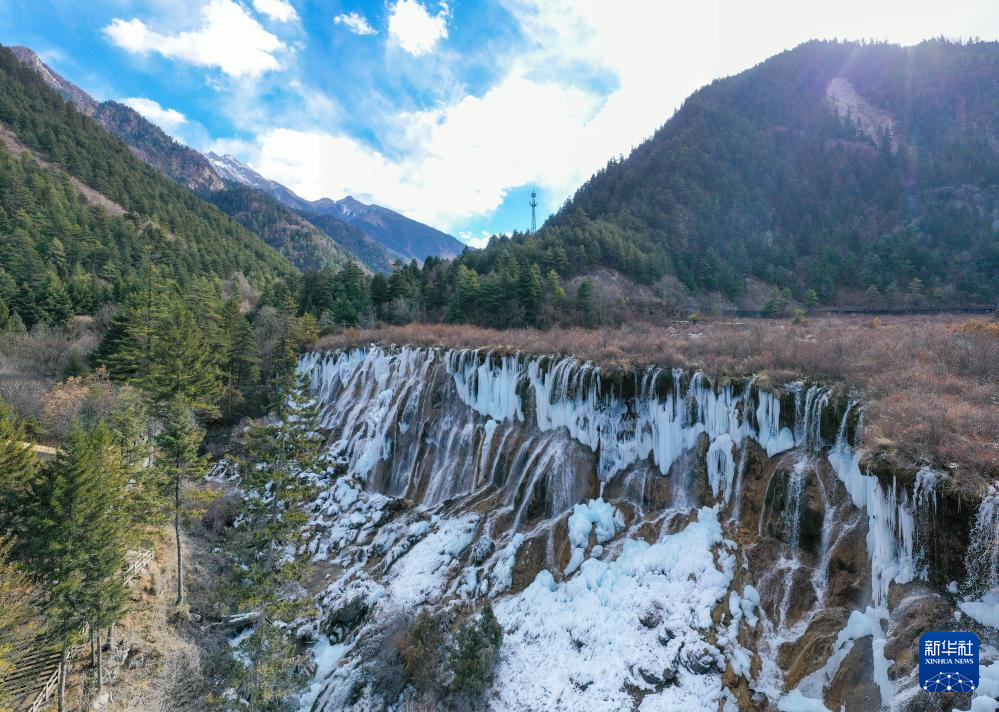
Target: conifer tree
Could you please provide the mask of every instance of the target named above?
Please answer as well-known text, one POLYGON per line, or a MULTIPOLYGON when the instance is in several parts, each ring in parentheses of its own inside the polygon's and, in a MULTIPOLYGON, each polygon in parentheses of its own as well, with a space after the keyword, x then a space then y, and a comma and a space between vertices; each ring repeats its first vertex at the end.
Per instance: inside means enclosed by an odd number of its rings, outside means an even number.
POLYGON ((153 340, 147 377, 142 385, 154 402, 164 404, 177 397, 184 399, 191 407, 210 417, 218 414, 218 403, 222 390, 221 374, 218 351, 198 324, 190 310, 182 304, 174 303, 169 306, 164 316, 157 324, 153 340))
POLYGON ((143 394, 137 389, 124 384, 119 390, 114 409, 107 418, 113 446, 120 456, 128 484, 127 506, 130 529, 129 537, 133 539, 149 534, 165 522, 162 500, 163 485, 161 472, 150 465, 153 452, 153 440, 150 431, 152 422, 149 406, 143 394))
POLYGON ((463 264, 458 267, 455 285, 448 306, 446 317, 447 321, 455 322, 470 321, 474 316, 474 306, 479 294, 480 287, 478 273, 463 264))
POLYGON ((18 311, 14 311, 11 316, 7 326, 7 331, 14 333, 25 333, 27 330, 26 326, 18 311))
POLYGON ((196 321, 207 339, 215 343, 221 343, 222 339, 224 301, 222 297, 220 280, 209 277, 200 277, 184 288, 184 301, 193 314, 196 321))
POLYGON ((33 603, 32 587, 29 577, 14 562, 12 554, 13 545, 11 541, 0 537, 0 709, 12 709, 14 700, 8 698, 6 694, 6 678, 13 670, 14 661, 11 654, 16 643, 30 638, 36 633, 36 613, 33 603))
POLYGON ((299 592, 308 570, 307 560, 285 555, 303 543, 301 531, 308 518, 302 508, 315 494, 307 473, 314 468, 323 442, 316 405, 309 395, 304 381, 285 391, 273 419, 249 427, 244 442, 245 456, 243 481, 245 510, 239 574, 243 606, 256 612, 254 630, 241 646, 251 663, 237 684, 251 711, 282 709, 282 704, 301 681, 293 663, 294 649, 281 623, 293 620, 308 608, 308 601, 301 598, 299 592))
POLYGON ((8 406, 0 400, 0 538, 24 531, 27 526, 26 518, 30 492, 36 473, 36 462, 33 450, 28 443, 22 426, 8 406))
POLYGON ((110 625, 123 615, 127 594, 120 573, 123 569, 127 528, 125 524, 125 469, 112 445, 110 433, 105 425, 99 423, 88 431, 76 423, 57 458, 45 468, 39 482, 34 531, 36 567, 48 580, 49 599, 46 614, 52 634, 62 643, 59 692, 59 708, 64 709, 66 674, 69 650, 87 625, 96 630, 110 625))
POLYGON ((171 503, 177 554, 177 590, 176 605, 180 606, 183 602, 184 594, 184 567, 182 550, 181 525, 182 486, 185 478, 197 474, 199 470, 203 469, 204 461, 197 456, 198 449, 205 433, 198 425, 191 408, 180 398, 175 398, 168 405, 164 415, 163 427, 157 438, 159 468, 163 472, 167 498, 171 503))
POLYGON ((151 268, 140 289, 131 293, 115 313, 109 328, 94 355, 94 362, 106 365, 113 376, 140 386, 144 385, 148 377, 154 339, 157 327, 171 298, 166 285, 159 278, 155 268, 151 268))
POLYGON ((584 325, 588 327, 594 326, 597 320, 597 312, 595 299, 592 282, 588 279, 584 279, 580 284, 577 290, 576 301, 577 307, 581 315, 584 325))
POLYGON ((231 298, 222 307, 222 337, 223 341, 222 360, 222 370, 225 383, 225 388, 222 398, 222 411, 224 416, 231 417, 238 413, 246 402, 247 394, 260 383, 260 355, 255 333, 251 324, 241 312, 237 301, 231 298))
POLYGON ((86 562, 84 596, 84 605, 88 611, 87 624, 97 641, 97 667, 96 674, 98 690, 103 688, 104 678, 101 637, 103 631, 109 629, 125 615, 128 599, 128 588, 121 575, 125 565, 126 546, 133 532, 126 490, 129 474, 119 450, 113 446, 112 431, 105 424, 98 424, 89 433, 96 456, 97 475, 101 483, 101 498, 104 508, 91 524, 89 536, 93 542, 86 562))
POLYGON ((270 407, 279 409, 283 407, 283 400, 294 390, 297 379, 296 372, 299 359, 295 349, 296 341, 294 316, 285 314, 272 357, 271 373, 269 378, 270 386, 270 407))

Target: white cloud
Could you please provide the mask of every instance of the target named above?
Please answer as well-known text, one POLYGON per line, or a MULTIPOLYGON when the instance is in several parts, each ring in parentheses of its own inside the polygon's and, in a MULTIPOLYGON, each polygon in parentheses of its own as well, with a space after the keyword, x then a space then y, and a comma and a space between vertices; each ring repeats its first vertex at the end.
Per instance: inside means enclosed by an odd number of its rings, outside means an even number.
POLYGON ((363 36, 377 34, 377 32, 371 25, 366 17, 356 12, 349 12, 351 13, 341 14, 334 17, 334 23, 338 25, 342 25, 354 34, 363 36))
MULTIPOLYGON (((543 210, 556 207, 612 156, 628 152, 666 119, 678 100, 711 77, 709 64, 689 57, 697 43, 704 43, 684 25, 671 24, 675 14, 640 1, 613 3, 567 1, 561 4, 517 2, 510 7, 521 21, 530 44, 513 56, 497 59, 507 65, 506 76, 481 96, 469 95, 443 107, 397 114, 385 119, 378 136, 385 148, 380 152, 343 133, 328 130, 268 132, 259 139, 253 157, 262 173, 284 183, 308 198, 356 194, 445 229, 457 229, 472 219, 496 211, 512 188, 535 183, 551 201, 543 210), (603 73, 607 86, 594 88, 591 76, 603 73), (667 75, 675 86, 666 90, 667 75)), ((710 13, 688 19, 712 19, 710 13)))
MULTIPOLYGON (((682 4, 633 0, 500 0, 519 25, 523 39, 492 59, 500 77, 490 89, 473 94, 461 90, 455 99, 425 110, 399 112, 375 101, 365 109, 366 129, 378 139, 374 145, 339 128, 343 118, 281 119, 258 125, 257 138, 239 147, 239 157, 307 198, 353 196, 387 206, 444 229, 459 231, 495 211, 513 188, 536 184, 545 202, 539 214, 555 208, 610 158, 628 152, 658 129, 689 94, 716 77, 734 73, 813 36, 878 37, 903 42, 937 34, 929 0, 907 0, 925 6, 917 19, 903 12, 903 0, 893 0, 875 9, 867 0, 844 0, 839 6, 812 11, 793 0, 776 0, 766 11, 716 2, 682 4), (793 19, 790 24, 775 22, 778 15, 793 19)), ((389 40, 411 55, 430 53, 447 33, 448 8, 435 16, 416 0, 390 2, 389 40)), ((978 25, 999 28, 999 9, 978 10, 978 25)), ((432 58, 446 66, 467 58, 442 52, 432 58)), ((956 0, 972 29, 970 0, 956 0)), ((961 28, 948 19, 947 34, 961 36, 961 28)))
POLYGON ((132 53, 145 54, 156 52, 168 58, 179 59, 198 66, 217 67, 231 77, 257 77, 265 72, 278 69, 280 65, 276 55, 287 48, 275 35, 267 31, 241 6, 231 0, 212 0, 201 8, 201 25, 198 29, 174 34, 162 34, 151 29, 140 19, 127 20, 116 18, 103 30, 113 43, 132 53))
POLYGON ((460 240, 471 247, 481 249, 487 246, 489 241, 494 233, 487 231, 481 231, 477 235, 467 231, 461 231, 455 236, 460 240))
POLYGON ((447 38, 448 34, 447 24, 448 14, 448 6, 441 2, 441 10, 434 16, 417 0, 398 0, 390 7, 388 26, 389 35, 393 42, 411 55, 418 56, 432 52, 439 40, 447 38))
POLYGON ((187 117, 182 113, 174 109, 164 107, 154 100, 147 98, 134 97, 121 100, 123 104, 131 107, 150 121, 172 134, 176 133, 178 129, 188 122, 187 117))
POLYGON ((253 0, 253 5, 256 11, 280 22, 289 22, 296 21, 298 17, 296 10, 287 0, 253 0))
POLYGON ((394 159, 345 134, 318 131, 272 130, 259 136, 251 161, 263 174, 285 184, 306 198, 354 196, 383 204, 418 219, 449 229, 472 217, 493 211, 502 203, 508 189, 534 180, 566 192, 576 185, 579 148, 586 140, 586 121, 599 109, 599 98, 574 88, 513 77, 480 97, 469 96, 449 107, 396 116, 394 159))
MULTIPOLYGON (((666 5, 627 0, 611 4, 596 0, 565 0, 560 3, 506 0, 513 15, 519 19, 527 41, 496 61, 507 70, 498 83, 481 95, 465 95, 444 106, 380 117, 377 132, 382 151, 337 129, 267 130, 260 134, 253 149, 241 155, 261 172, 311 199, 351 194, 387 206, 444 229, 457 229, 498 209, 511 189, 534 183, 549 200, 540 213, 556 207, 611 157, 628 151, 651 134, 684 96, 712 77, 712 53, 697 50, 710 41, 690 30, 692 25, 707 26, 717 18, 713 10, 689 10, 682 19, 666 5)), ((402 0, 389 10, 394 15, 412 13, 434 19, 414 0, 402 0)), ((437 34, 406 47, 390 22, 390 33, 406 52, 430 51, 437 34)), ((441 17, 441 35, 447 26, 441 17)))

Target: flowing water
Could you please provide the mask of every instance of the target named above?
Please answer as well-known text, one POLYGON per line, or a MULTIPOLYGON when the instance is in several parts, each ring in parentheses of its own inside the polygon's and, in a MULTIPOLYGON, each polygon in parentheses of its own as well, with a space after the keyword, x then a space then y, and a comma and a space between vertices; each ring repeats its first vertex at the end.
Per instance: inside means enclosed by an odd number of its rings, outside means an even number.
MULTIPOLYGON (((312 553, 343 571, 320 597, 325 611, 361 595, 374 609, 405 601, 431 605, 490 596, 509 635, 496 684, 519 693, 496 691, 491 707, 522 710, 519 694, 564 690, 554 709, 623 703, 622 690, 639 688, 652 709, 685 709, 683 699, 707 701, 727 712, 749 702, 743 693, 722 686, 720 670, 731 664, 747 681, 752 698, 775 704, 789 693, 780 651, 805 637, 817 615, 831 605, 853 607, 853 613, 825 662, 792 691, 815 701, 835 687, 835 675, 862 631, 872 636, 876 659, 869 674, 886 709, 894 704, 901 681, 889 681, 885 655, 889 587, 927 579, 926 542, 936 511, 941 473, 924 467, 910 486, 881 481, 862 470, 863 411, 829 388, 799 382, 776 388, 753 378, 714 382, 704 374, 654 368, 639 371, 605 370, 577 359, 469 350, 370 347, 334 353, 309 353, 301 363, 320 404, 337 474, 318 476, 331 489, 314 516, 312 553), (564 659, 543 683, 528 663, 537 652, 528 631, 548 636, 551 653, 564 659), (590 672, 586 645, 618 650, 602 678, 590 672), (865 546, 866 569, 854 574, 842 570, 854 540, 865 546), (563 615, 578 608, 613 627, 582 629, 563 615), (655 624, 646 609, 678 607, 671 623, 655 624), (391 498, 412 500, 419 508, 388 515, 391 498), (678 670, 675 684, 658 683, 660 666, 678 670), (750 674, 748 640, 760 659, 757 675, 750 674), (726 625, 716 644, 707 643, 704 630, 726 625), (717 604, 730 612, 714 624, 710 609, 717 604), (691 563, 664 563, 683 550, 691 563), (365 562, 386 557, 376 569, 365 562)), ((972 536, 966 586, 997 586, 999 497, 994 490, 983 502, 972 536)), ((329 709, 363 676, 364 662, 348 655, 333 674, 317 709, 329 709)), ((372 613, 354 635, 362 639, 378 622, 372 613)))

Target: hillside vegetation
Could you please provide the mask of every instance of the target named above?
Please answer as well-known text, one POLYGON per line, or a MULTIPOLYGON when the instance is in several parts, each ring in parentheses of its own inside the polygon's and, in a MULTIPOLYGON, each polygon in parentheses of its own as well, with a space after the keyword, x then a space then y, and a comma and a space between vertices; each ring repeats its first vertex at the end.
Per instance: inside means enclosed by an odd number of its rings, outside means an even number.
POLYGON ((0 48, 0 123, 15 133, 18 140, 53 165, 43 167, 27 152, 17 159, 7 150, 0 151, 0 181, 3 185, 0 236, 4 258, 0 286, 7 309, 14 308, 28 325, 38 320, 58 322, 70 313, 89 313, 97 304, 123 288, 152 262, 183 286, 195 275, 210 275, 227 279, 240 272, 258 288, 294 272, 292 266, 263 242, 209 204, 139 160, 126 145, 77 110, 16 59, 8 49, 0 48), (87 204, 65 174, 71 175, 121 206, 127 213, 116 217, 87 204))
MULTIPOLYGON (((303 269, 339 268, 352 261, 354 257, 323 231, 283 206, 263 192, 246 186, 232 185, 222 190, 206 194, 206 198, 248 230, 260 236, 265 242, 287 258, 297 267, 303 269)), ((350 231, 349 226, 341 223, 343 230, 350 231)))
POLYGON ((874 319, 856 317, 797 320, 710 321, 702 323, 676 322, 664 327, 548 330, 521 329, 495 330, 465 326, 419 325, 350 330, 321 339, 319 349, 338 349, 371 344, 427 346, 523 352, 536 355, 561 354, 593 361, 605 369, 658 367, 698 369, 717 379, 757 374, 778 383, 801 379, 843 387, 866 405, 865 429, 868 446, 900 455, 907 468, 927 460, 942 468, 956 469, 960 485, 979 494, 999 473, 999 349, 999 322, 941 316, 874 319))
POLYGON ((992 303, 999 297, 999 140, 999 43, 928 41, 913 47, 814 41, 785 52, 735 76, 716 81, 693 94, 664 126, 623 160, 611 160, 534 236, 495 237, 486 250, 465 255, 461 262, 482 275, 503 270, 511 261, 555 270, 564 277, 609 266, 644 284, 672 274, 693 291, 715 291, 736 299, 746 290, 746 278, 755 277, 778 289, 788 289, 799 302, 834 303, 862 302, 871 307, 992 303))

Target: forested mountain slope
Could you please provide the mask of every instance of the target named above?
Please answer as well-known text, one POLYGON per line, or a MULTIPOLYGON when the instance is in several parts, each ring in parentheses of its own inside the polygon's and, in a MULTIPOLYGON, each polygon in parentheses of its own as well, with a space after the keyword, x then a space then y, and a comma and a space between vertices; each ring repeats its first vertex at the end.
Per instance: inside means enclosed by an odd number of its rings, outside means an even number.
POLYGON ((260 289, 295 269, 262 241, 214 207, 136 158, 127 145, 68 103, 33 71, 23 66, 7 48, 0 48, 0 123, 31 151, 15 157, 8 148, 0 151, 0 182, 3 186, 0 216, 0 238, 3 260, 0 281, 5 306, 29 324, 38 320, 57 322, 73 313, 86 313, 121 290, 152 264, 182 284, 199 275, 231 277, 240 272, 260 289), (118 216, 86 202, 67 176, 72 176, 122 207, 126 213, 118 216), (41 166, 31 152, 53 165, 41 166))
POLYGON ((15 46, 10 49, 22 63, 37 73, 47 85, 54 89, 83 113, 92 117, 106 129, 123 140, 146 162, 191 189, 199 191, 210 191, 223 189, 225 184, 206 158, 197 151, 177 142, 129 106, 113 101, 99 102, 83 90, 54 71, 31 49, 23 46, 15 46))
POLYGON ((982 304, 999 298, 999 43, 952 43, 940 40, 905 48, 893 45, 811 41, 735 76, 718 80, 694 93, 664 126, 623 160, 614 160, 589 180, 537 235, 495 239, 488 250, 465 257, 465 263, 480 273, 492 271, 511 259, 555 269, 564 276, 609 266, 640 282, 651 283, 671 273, 694 291, 717 291, 734 298, 746 289, 746 277, 756 277, 803 300, 832 303, 864 293, 874 304, 982 304))
POLYGON ((356 259, 366 265, 375 269, 382 268, 380 263, 373 264, 361 253, 353 249, 349 239, 344 239, 343 233, 357 232, 356 237, 363 238, 362 234, 344 223, 325 226, 309 221, 279 203, 271 196, 258 189, 234 183, 228 183, 224 189, 204 194, 204 197, 249 230, 257 234, 300 269, 340 268, 356 259))
POLYGON ((431 256, 448 258, 460 255, 465 245, 449 235, 382 206, 362 203, 350 196, 335 201, 328 198, 310 201, 299 196, 282 184, 264 177, 232 156, 209 153, 207 157, 220 175, 230 182, 244 185, 265 193, 325 231, 333 239, 355 254, 370 267, 380 271, 390 271, 392 261, 414 259, 422 261, 431 256))
MULTIPOLYGON (((247 189, 222 171, 205 155, 174 140, 161 129, 129 106, 113 101, 99 102, 51 69, 31 49, 24 47, 11 47, 15 56, 81 112, 93 118, 109 132, 125 141, 138 157, 172 179, 198 193, 291 260, 298 268, 339 268, 354 258, 352 250, 340 241, 341 234, 352 232, 346 222, 321 228, 310 223, 273 199, 267 191, 247 189)), ((361 256, 361 260, 371 268, 380 269, 361 256)))

